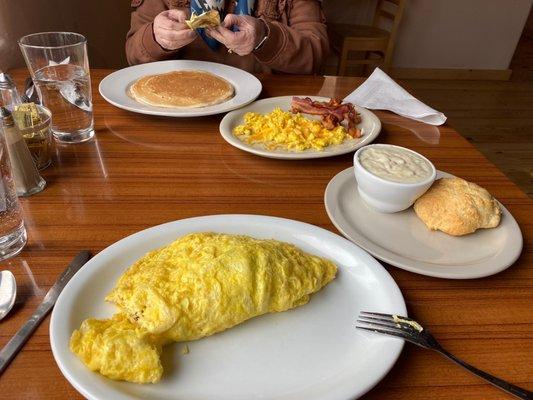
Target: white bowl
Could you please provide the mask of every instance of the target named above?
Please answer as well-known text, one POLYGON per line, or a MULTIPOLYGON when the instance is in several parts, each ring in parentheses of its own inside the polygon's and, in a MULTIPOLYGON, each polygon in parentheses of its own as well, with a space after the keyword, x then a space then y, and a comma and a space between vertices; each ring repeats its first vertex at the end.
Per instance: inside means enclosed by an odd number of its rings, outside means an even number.
POLYGON ((409 149, 403 147, 385 144, 374 144, 360 148, 354 155, 354 170, 358 191, 362 199, 370 206, 379 212, 390 213, 398 212, 409 208, 415 201, 419 197, 427 191, 435 180, 436 174, 436 170, 433 164, 425 157, 409 149), (432 172, 430 177, 420 182, 412 183, 406 183, 390 181, 373 174, 362 166, 359 160, 360 153, 370 147, 388 147, 399 148, 413 153, 427 161, 431 167, 432 172))

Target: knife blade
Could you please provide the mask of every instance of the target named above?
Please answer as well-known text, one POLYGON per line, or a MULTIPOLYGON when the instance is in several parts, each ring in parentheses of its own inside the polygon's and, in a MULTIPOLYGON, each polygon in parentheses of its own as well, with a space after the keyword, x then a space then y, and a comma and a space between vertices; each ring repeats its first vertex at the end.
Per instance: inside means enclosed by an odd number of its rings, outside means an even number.
POLYGON ((59 295, 65 286, 74 275, 90 258, 90 251, 84 250, 76 256, 47 293, 43 300, 31 317, 26 322, 0 352, 0 375, 1 375, 42 321, 54 306, 59 295))

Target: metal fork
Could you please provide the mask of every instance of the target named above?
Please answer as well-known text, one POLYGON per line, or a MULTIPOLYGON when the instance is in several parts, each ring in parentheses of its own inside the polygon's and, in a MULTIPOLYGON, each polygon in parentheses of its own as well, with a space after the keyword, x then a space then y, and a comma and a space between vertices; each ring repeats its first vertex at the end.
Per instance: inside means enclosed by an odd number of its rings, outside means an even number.
POLYGON ((533 393, 496 377, 478 369, 457 358, 442 347, 428 330, 424 328, 417 322, 407 317, 380 313, 362 311, 357 320, 356 328, 401 338, 424 348, 434 350, 440 353, 449 359, 510 394, 522 399, 533 400, 533 393))

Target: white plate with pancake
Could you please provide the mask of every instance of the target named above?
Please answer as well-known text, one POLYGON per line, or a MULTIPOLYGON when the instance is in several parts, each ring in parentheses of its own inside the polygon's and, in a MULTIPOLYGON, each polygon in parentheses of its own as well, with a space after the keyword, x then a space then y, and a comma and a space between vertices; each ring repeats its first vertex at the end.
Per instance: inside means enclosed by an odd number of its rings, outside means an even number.
MULTIPOLYGON (((224 113, 241 107, 255 100, 259 95, 262 89, 261 82, 252 74, 234 67, 216 63, 190 60, 170 60, 137 65, 122 69, 112 73, 104 78, 99 85, 99 92, 106 101, 120 108, 130 111, 145 114, 174 117, 194 117, 224 113), (139 80, 149 76, 169 73, 173 71, 202 71, 217 76, 230 83, 233 89, 233 94, 223 94, 219 103, 197 107, 165 107, 155 106, 136 100, 131 92, 132 85, 139 80)), ((200 90, 197 86, 191 93, 191 97, 197 92, 203 92, 209 88, 200 90)))
MULTIPOLYGON (((454 279, 466 279, 479 278, 495 274, 511 266, 521 254, 523 240, 519 226, 508 210, 501 203, 502 217, 499 226, 491 229, 479 229, 474 233, 463 236, 451 236, 439 231, 430 231, 416 215, 412 207, 404 211, 390 214, 382 213, 373 210, 362 200, 357 191, 357 185, 352 166, 336 175, 329 183, 325 192, 325 208, 332 222, 343 235, 379 259, 397 267, 420 274, 436 277, 454 279)), ((454 176, 444 172, 437 171, 437 178, 454 176)))
MULTIPOLYGON (((361 121, 357 126, 362 132, 362 137, 355 139, 348 139, 338 145, 332 145, 321 151, 310 149, 302 151, 291 151, 278 148, 271 150, 260 144, 249 144, 243 141, 233 134, 233 129, 244 122, 244 115, 248 112, 253 112, 264 114, 271 112, 278 107, 285 111, 290 111, 291 100, 293 96, 282 96, 269 98, 256 101, 244 107, 229 113, 223 118, 220 124, 220 132, 223 138, 231 145, 242 150, 264 157, 279 159, 292 159, 292 160, 330 157, 352 152, 361 147, 370 143, 379 135, 381 128, 381 123, 378 117, 372 112, 364 108, 354 105, 355 109, 361 115, 361 121)), ((298 97, 309 97, 313 100, 320 101, 328 101, 328 98, 313 96, 305 96, 294 95, 298 97)), ((317 116, 302 114, 309 119, 320 119, 317 116)))
POLYGON ((384 377, 396 361, 403 347, 403 340, 354 329, 355 320, 361 309, 406 315, 406 307, 400 290, 388 272, 369 254, 344 238, 316 226, 292 220, 256 215, 217 215, 180 220, 153 227, 127 237, 108 247, 84 265, 63 290, 53 310, 50 327, 50 337, 53 354, 63 374, 82 395, 91 400, 160 399, 180 399, 245 400, 258 398, 273 400, 345 400, 357 398, 368 391, 384 377), (165 370, 162 380, 155 384, 138 384, 113 381, 89 370, 69 349, 69 337, 86 317, 109 317, 116 308, 104 302, 104 298, 127 267, 148 251, 168 244, 182 235, 202 231, 221 232, 248 235, 259 238, 273 238, 294 244, 303 250, 332 260, 338 267, 337 277, 322 290, 314 294, 308 304, 285 312, 259 316, 221 333, 188 343, 189 354, 180 354, 184 344, 178 343, 164 348, 162 361, 165 370))

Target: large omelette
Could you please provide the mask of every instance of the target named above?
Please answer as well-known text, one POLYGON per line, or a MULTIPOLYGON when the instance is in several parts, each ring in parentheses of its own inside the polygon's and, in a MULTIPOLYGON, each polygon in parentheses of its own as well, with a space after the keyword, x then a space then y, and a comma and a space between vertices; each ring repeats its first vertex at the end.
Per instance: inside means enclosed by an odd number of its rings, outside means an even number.
POLYGON ((112 379, 141 383, 154 383, 160 381, 163 371, 160 361, 161 348, 167 343, 199 339, 232 327, 248 319, 270 312, 281 312, 307 303, 311 294, 319 290, 335 277, 337 268, 331 261, 305 253, 294 245, 274 240, 261 240, 246 236, 215 233, 194 233, 182 237, 165 247, 148 253, 131 266, 121 277, 106 299, 118 306, 120 311, 111 318, 106 320, 88 319, 72 334, 70 348, 90 369, 112 379))
POLYGON ((202 107, 220 103, 232 97, 234 93, 233 85, 226 80, 218 76, 205 71, 189 70, 181 70, 158 74, 145 76, 139 79, 132 84, 129 91, 131 96, 137 101, 148 105, 171 108, 187 108, 202 107))

